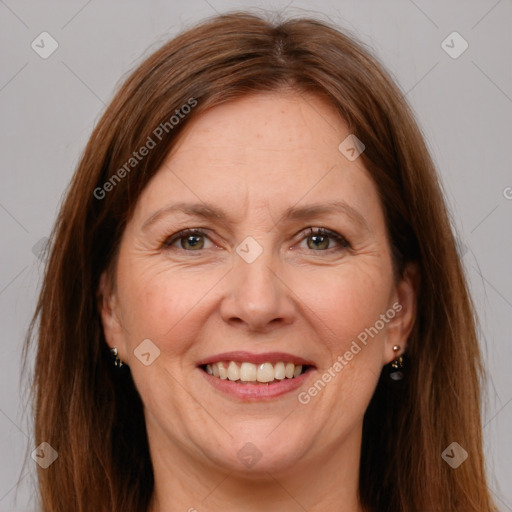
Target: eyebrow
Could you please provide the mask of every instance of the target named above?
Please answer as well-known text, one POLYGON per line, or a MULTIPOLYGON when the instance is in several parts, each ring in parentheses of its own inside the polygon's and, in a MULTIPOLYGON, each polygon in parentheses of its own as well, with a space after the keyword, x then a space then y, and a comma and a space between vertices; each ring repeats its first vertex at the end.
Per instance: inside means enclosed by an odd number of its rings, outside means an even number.
MULTIPOLYGON (((298 207, 292 206, 286 209, 281 217, 280 222, 285 221, 303 220, 318 217, 322 215, 337 213, 342 213, 369 232, 372 232, 364 216, 356 209, 345 201, 333 201, 298 207)), ((142 230, 144 231, 161 218, 175 212, 183 213, 187 215, 208 220, 216 220, 223 223, 228 224, 233 222, 229 215, 221 209, 208 203, 188 203, 182 202, 167 206, 153 213, 142 225, 142 230)))

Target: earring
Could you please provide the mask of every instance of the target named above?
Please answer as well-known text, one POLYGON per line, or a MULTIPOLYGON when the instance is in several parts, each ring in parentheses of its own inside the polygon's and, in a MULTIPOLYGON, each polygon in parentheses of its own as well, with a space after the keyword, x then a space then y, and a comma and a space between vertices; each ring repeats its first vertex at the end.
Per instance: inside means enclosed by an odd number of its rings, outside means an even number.
POLYGON ((125 364, 120 360, 121 359, 117 357, 118 353, 117 347, 115 347, 110 350, 111 353, 114 357, 114 365, 119 368, 125 364))
MULTIPOLYGON (((397 381, 402 380, 404 376, 403 370, 405 366, 404 361, 404 356, 399 356, 391 362, 391 369, 389 375, 392 380, 397 381)), ((396 354, 400 349, 400 345, 394 345, 393 350, 396 354)))

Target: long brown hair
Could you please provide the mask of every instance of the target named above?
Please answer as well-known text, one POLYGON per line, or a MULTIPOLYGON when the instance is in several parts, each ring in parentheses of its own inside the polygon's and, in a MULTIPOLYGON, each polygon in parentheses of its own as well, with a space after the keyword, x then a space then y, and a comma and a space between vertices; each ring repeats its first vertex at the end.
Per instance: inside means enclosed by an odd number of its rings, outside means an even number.
POLYGON ((364 419, 360 477, 360 497, 364 507, 381 512, 489 512, 494 510, 485 481, 480 413, 482 373, 475 312, 462 269, 438 177, 420 131, 400 90, 364 45, 325 23, 310 19, 290 19, 275 23, 247 13, 233 13, 213 18, 177 36, 145 60, 122 85, 95 128, 71 182, 51 236, 44 280, 24 349, 25 355, 36 337, 37 351, 32 387, 36 446, 46 440, 58 453, 58 459, 47 469, 38 468, 39 492, 43 512, 146 511, 153 489, 153 474, 141 401, 128 369, 118 373, 113 366, 100 321, 97 292, 100 274, 114 265, 120 238, 139 196, 187 124, 205 110, 254 92, 292 88, 300 93, 313 93, 326 98, 348 123, 350 130, 367 146, 361 157, 378 188, 393 250, 395 269, 400 277, 407 262, 417 261, 422 275, 417 317, 408 344, 408 363, 405 379, 393 386, 383 373, 364 419), (455 440, 470 454, 458 469, 452 469, 440 455, 455 440), (126 168, 135 151, 147 144, 150 136, 156 143, 145 157, 126 168), (193 99, 197 104, 170 127, 169 119, 193 99), (155 128, 166 125, 155 137, 155 128))

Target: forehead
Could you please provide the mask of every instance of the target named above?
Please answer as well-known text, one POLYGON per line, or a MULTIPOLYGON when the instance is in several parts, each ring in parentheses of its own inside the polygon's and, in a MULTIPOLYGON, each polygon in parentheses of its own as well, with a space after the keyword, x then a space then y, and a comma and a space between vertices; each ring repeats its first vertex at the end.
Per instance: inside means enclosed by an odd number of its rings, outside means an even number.
POLYGON ((224 207, 242 210, 262 206, 278 211, 294 204, 345 199, 368 215, 379 215, 378 193, 372 179, 360 160, 350 161, 339 151, 338 146, 350 133, 345 122, 332 106, 315 95, 293 92, 253 94, 213 108, 191 120, 163 164, 141 195, 138 207, 140 215, 150 214, 152 209, 178 199, 219 203, 224 207))

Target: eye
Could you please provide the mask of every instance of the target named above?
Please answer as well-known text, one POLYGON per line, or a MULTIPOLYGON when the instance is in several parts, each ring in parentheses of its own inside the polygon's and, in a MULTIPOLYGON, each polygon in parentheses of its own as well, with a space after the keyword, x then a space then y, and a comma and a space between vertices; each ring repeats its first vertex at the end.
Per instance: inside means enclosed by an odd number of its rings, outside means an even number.
MULTIPOLYGON (((308 228, 302 235, 303 239, 301 242, 305 240, 307 244, 307 248, 317 252, 325 252, 331 250, 337 250, 350 249, 351 245, 346 238, 338 233, 322 228, 308 228)), ((204 230, 197 228, 192 229, 185 229, 166 238, 162 241, 161 246, 168 249, 171 248, 181 249, 190 252, 198 252, 209 247, 205 245, 211 241, 204 230)))
POLYGON ((205 248, 206 240, 209 240, 206 234, 203 230, 195 228, 197 229, 189 229, 183 230, 165 239, 162 243, 162 247, 169 248, 179 245, 176 248, 192 252, 195 251, 199 251, 205 248))
POLYGON ((336 249, 335 245, 338 245, 338 250, 346 249, 350 249, 351 245, 345 237, 335 232, 322 228, 308 228, 308 230, 302 234, 307 244, 307 248, 319 252, 324 252, 331 249, 336 249))

